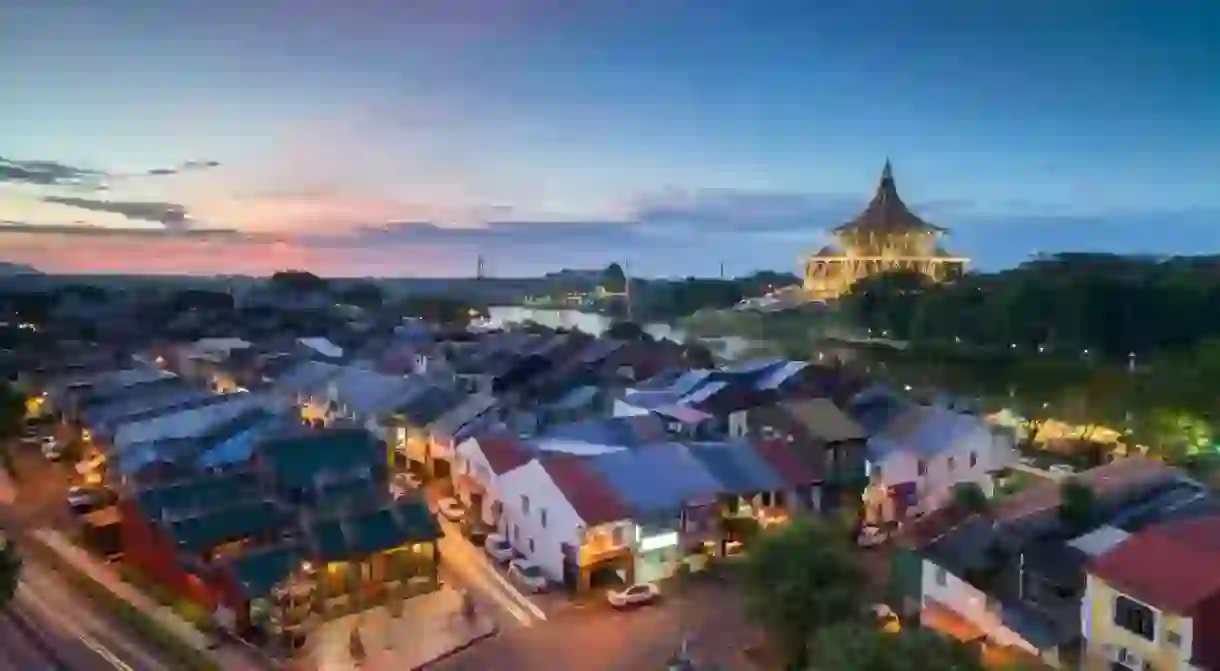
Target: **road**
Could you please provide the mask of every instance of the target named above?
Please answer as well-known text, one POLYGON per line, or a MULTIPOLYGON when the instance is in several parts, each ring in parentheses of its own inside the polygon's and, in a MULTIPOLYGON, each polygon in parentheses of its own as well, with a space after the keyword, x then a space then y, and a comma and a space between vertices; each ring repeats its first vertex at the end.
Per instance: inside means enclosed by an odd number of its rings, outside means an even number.
POLYGON ((0 617, 0 669, 66 671, 84 670, 158 671, 172 669, 174 665, 161 660, 144 645, 99 612, 83 598, 67 587, 56 574, 27 557, 23 563, 21 581, 16 595, 0 617))
POLYGON ((511 630, 432 667, 436 671, 531 671, 538 668, 559 671, 636 671, 646 669, 662 669, 686 637, 692 657, 696 662, 713 662, 726 671, 750 669, 742 653, 751 640, 751 629, 744 621, 736 592, 729 586, 702 584, 665 598, 662 603, 630 611, 615 611, 599 603, 567 611, 533 627, 511 630))
POLYGON ((485 554, 466 539, 457 525, 442 518, 438 518, 445 535, 439 542, 442 559, 442 577, 459 587, 468 588, 478 604, 497 621, 501 628, 531 627, 546 620, 545 612, 520 592, 491 566, 485 554))

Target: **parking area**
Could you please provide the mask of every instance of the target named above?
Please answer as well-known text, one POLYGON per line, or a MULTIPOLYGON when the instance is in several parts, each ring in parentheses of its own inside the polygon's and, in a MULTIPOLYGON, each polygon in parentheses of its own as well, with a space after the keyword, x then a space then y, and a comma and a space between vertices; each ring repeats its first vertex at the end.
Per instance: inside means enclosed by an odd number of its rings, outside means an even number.
POLYGON ((665 584, 660 602, 630 610, 615 610, 601 600, 592 600, 553 616, 543 625, 508 631, 431 668, 449 671, 524 671, 543 668, 558 671, 631 671, 663 668, 685 638, 689 643, 689 652, 695 661, 715 664, 725 671, 754 669, 745 652, 756 640, 754 631, 744 617, 737 587, 727 581, 708 579, 665 584))
POLYGON ((10 450, 19 478, 20 495, 16 497, 10 510, 17 523, 34 526, 66 527, 72 519, 67 505, 67 490, 69 486, 80 483, 80 476, 76 473, 75 464, 68 460, 52 461, 45 457, 38 444, 16 440, 10 443, 10 450))

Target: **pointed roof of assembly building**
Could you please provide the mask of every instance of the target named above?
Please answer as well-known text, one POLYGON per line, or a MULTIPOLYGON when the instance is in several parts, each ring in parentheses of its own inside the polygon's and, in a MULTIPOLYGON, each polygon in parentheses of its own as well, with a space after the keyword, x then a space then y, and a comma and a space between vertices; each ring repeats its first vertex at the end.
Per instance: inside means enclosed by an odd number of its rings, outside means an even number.
POLYGON ((887 158, 874 196, 864 211, 850 221, 834 229, 833 233, 866 233, 889 234, 920 231, 942 233, 945 229, 926 222, 910 211, 899 195, 894 182, 891 163, 887 158))

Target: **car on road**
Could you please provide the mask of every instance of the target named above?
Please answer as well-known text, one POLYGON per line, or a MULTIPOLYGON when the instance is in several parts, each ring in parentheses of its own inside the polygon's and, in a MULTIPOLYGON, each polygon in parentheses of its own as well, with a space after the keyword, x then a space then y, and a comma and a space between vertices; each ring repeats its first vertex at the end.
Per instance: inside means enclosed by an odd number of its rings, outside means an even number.
POLYGON ((658 600, 660 596, 660 590, 658 586, 652 583, 644 583, 631 586, 619 591, 611 590, 607 592, 607 601, 615 608, 619 609, 642 606, 658 600))
POLYGON ((117 502, 117 496, 114 491, 104 487, 74 486, 68 489, 67 496, 67 503, 69 508, 74 514, 83 515, 112 505, 117 502))
POLYGON ((437 503, 438 512, 445 518, 453 522, 460 522, 465 515, 465 510, 457 499, 450 497, 446 497, 440 499, 437 503))
POLYGON ((522 558, 517 558, 510 561, 508 572, 509 576, 531 592, 540 593, 547 589, 548 582, 538 566, 522 558))
POLYGON ((857 539, 857 546, 864 548, 869 548, 878 546, 884 543, 888 538, 888 533, 880 527, 870 525, 866 525, 862 527, 857 539))
POLYGON ((512 560, 516 553, 510 542, 501 534, 489 534, 484 543, 484 547, 488 555, 499 562, 503 563, 512 560))

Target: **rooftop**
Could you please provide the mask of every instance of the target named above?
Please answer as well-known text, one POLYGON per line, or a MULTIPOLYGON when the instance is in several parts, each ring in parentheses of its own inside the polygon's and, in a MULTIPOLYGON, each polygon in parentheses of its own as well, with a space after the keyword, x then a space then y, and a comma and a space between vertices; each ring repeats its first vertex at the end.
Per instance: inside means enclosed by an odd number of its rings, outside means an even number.
POLYGON ((540 464, 586 526, 593 526, 604 523, 629 518, 630 512, 627 506, 603 478, 579 457, 561 454, 551 454, 540 459, 540 464))
POLYGON ((1147 529, 1128 538, 1095 560, 1089 568, 1091 573, 1124 592, 1157 608, 1186 616, 1201 602, 1220 593, 1220 573, 1215 569, 1220 563, 1220 517, 1207 517, 1171 523, 1147 529))
POLYGON ((881 235, 913 232, 926 233, 944 233, 946 229, 931 224, 923 220, 910 211, 897 192, 890 162, 887 160, 884 167, 874 196, 863 211, 853 219, 832 230, 837 234, 874 234, 881 235))

